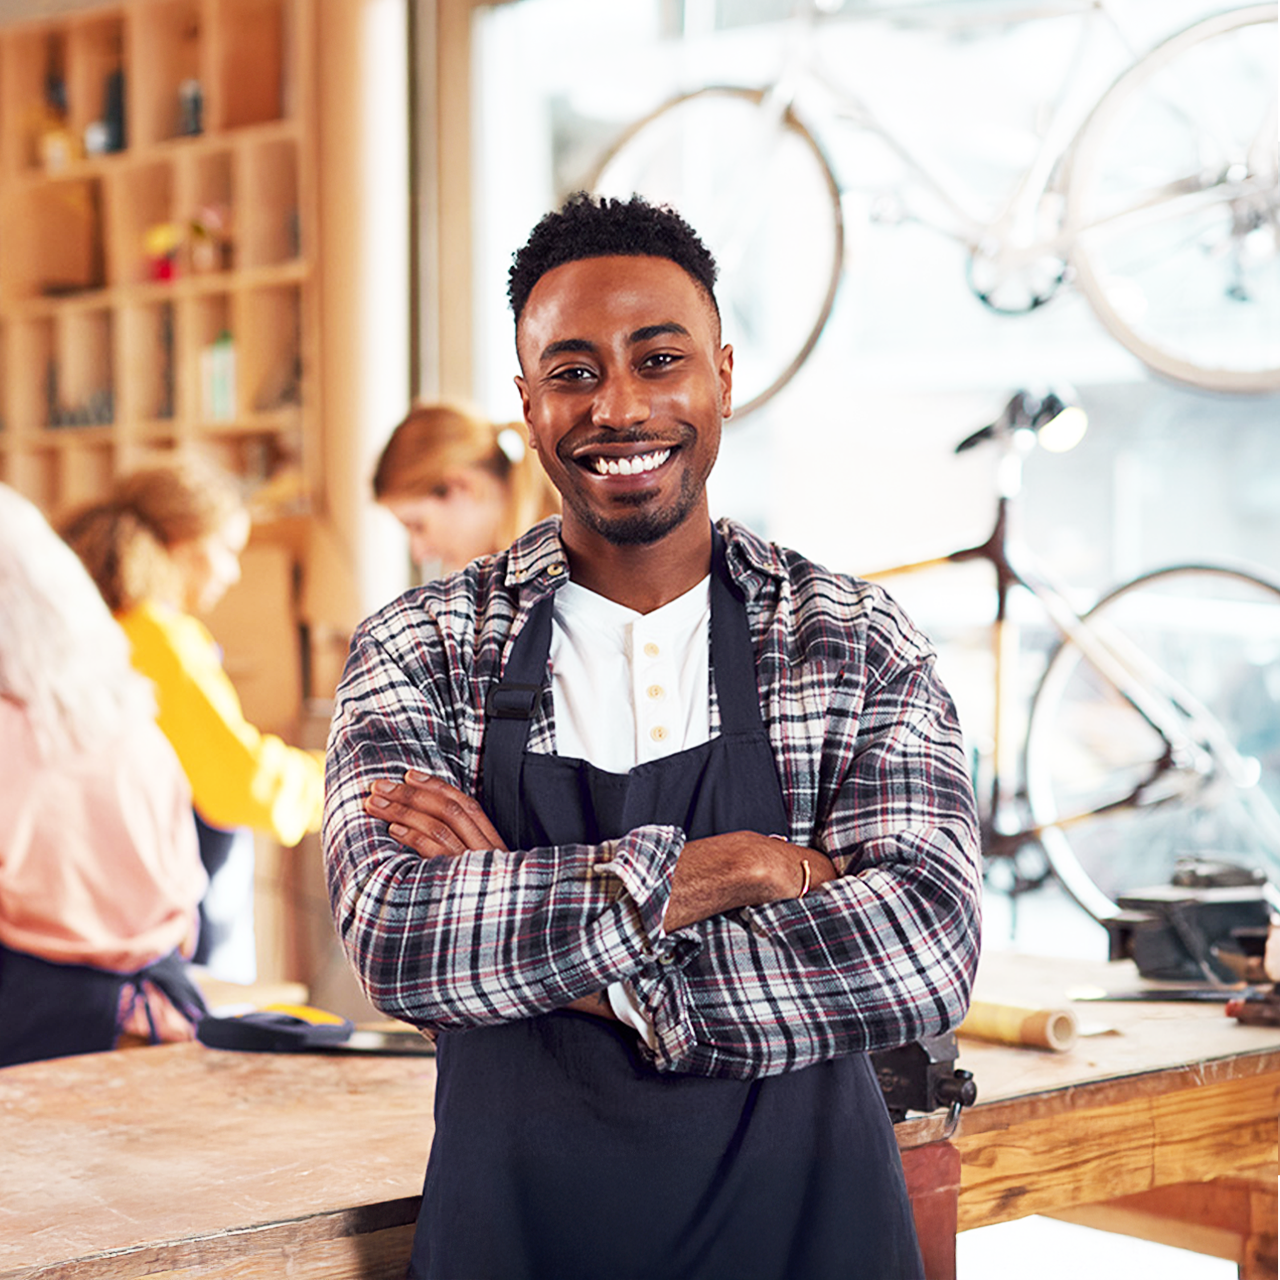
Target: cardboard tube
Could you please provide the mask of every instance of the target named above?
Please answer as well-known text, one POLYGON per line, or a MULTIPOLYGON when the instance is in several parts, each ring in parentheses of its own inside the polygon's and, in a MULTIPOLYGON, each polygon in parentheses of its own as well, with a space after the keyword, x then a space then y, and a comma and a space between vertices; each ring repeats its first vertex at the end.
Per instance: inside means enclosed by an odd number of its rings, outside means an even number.
POLYGON ((1020 1046, 1033 1047, 1065 1052, 1074 1046, 1079 1031, 1076 1016, 1072 1010, 1034 1009, 986 1002, 974 1001, 957 1032, 958 1036, 1020 1046))

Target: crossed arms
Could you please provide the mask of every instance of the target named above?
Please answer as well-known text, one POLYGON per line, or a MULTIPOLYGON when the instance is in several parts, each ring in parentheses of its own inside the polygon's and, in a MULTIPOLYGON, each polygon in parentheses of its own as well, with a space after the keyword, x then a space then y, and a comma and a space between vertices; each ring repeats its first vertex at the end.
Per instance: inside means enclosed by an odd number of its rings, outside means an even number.
POLYGON ((760 1076, 942 1030, 963 1016, 977 954, 978 878, 976 827, 964 756, 950 701, 937 683, 930 655, 907 646, 877 681, 863 667, 818 665, 786 723, 790 735, 780 763, 792 825, 788 842, 744 832, 687 842, 679 828, 646 825, 603 845, 507 851, 475 799, 482 707, 455 663, 416 664, 423 637, 415 634, 413 654, 367 632, 357 636, 331 734, 325 843, 335 915, 345 944, 371 1000, 388 1014, 431 1028, 467 1027, 576 1006, 599 1012, 598 994, 613 981, 628 981, 656 1028, 658 1068, 709 1075, 760 1076), (810 862, 812 889, 800 899, 803 858, 810 862))

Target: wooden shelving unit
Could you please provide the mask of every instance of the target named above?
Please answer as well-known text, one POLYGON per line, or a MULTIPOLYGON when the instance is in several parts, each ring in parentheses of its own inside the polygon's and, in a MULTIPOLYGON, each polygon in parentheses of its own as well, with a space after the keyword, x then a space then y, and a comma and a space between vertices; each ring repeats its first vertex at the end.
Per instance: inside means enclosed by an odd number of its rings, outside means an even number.
POLYGON ((243 476, 261 497, 260 517, 303 515, 317 489, 319 428, 317 248, 312 0, 128 0, 54 19, 0 28, 0 477, 54 514, 101 491, 113 475, 176 449, 200 447, 243 476), (234 354, 234 387, 219 382, 210 348, 227 334, 234 354))

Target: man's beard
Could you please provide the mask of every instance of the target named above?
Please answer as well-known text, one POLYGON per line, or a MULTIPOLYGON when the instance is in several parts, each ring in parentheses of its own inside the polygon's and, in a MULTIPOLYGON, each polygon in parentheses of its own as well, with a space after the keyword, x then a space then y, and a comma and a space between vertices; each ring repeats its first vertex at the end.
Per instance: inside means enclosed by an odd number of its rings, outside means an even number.
POLYGON ((651 495, 639 494, 619 497, 621 503, 634 502, 636 511, 607 518, 587 503, 575 501, 573 497, 566 497, 580 521, 614 546, 646 546, 658 542, 681 524, 698 505, 702 490, 692 475, 685 472, 676 501, 665 507, 655 506, 651 495))

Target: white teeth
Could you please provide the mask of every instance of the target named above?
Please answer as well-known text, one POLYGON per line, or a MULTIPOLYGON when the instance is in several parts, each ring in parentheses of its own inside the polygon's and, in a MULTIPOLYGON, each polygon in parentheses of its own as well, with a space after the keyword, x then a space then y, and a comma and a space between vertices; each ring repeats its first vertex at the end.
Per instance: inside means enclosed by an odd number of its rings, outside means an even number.
POLYGON ((592 460, 592 465, 599 475, 633 475, 651 471, 662 465, 670 457, 671 449, 665 449, 656 452, 633 457, 613 458, 598 457, 592 460))

